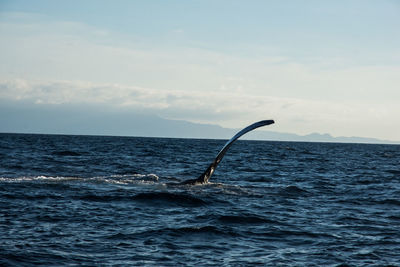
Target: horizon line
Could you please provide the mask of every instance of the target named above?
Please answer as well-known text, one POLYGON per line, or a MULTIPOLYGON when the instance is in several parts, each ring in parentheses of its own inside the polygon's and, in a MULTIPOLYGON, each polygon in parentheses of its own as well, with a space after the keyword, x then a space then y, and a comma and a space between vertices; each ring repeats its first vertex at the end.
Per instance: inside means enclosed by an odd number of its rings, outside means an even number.
MULTIPOLYGON (((301 135, 290 133, 284 133, 268 131, 263 132, 270 132, 278 134, 287 134, 296 136, 300 138, 315 134, 322 135, 328 135, 333 140, 299 140, 279 139, 271 138, 273 139, 261 138, 241 138, 237 141, 252 141, 279 142, 302 143, 319 143, 342 144, 354 144, 377 145, 400 145, 400 141, 381 140, 376 138, 358 137, 354 136, 350 137, 342 136, 338 137, 334 137, 329 134, 325 134, 313 133, 305 135, 301 135), (355 142, 348 141, 344 141, 336 140, 334 139, 347 138, 369 139, 373 139, 370 141, 353 141, 355 142), (374 139, 377 142, 373 142, 374 139)), ((110 137, 137 138, 146 138, 169 139, 182 139, 205 140, 229 140, 229 138, 198 137, 180 136, 155 136, 157 135, 149 136, 134 135, 104 134, 95 134, 73 133, 54 133, 32 132, 0 132, 0 135, 14 134, 17 135, 45 135, 68 136, 77 136, 110 137)), ((223 128, 225 129, 234 130, 230 128, 223 128)))

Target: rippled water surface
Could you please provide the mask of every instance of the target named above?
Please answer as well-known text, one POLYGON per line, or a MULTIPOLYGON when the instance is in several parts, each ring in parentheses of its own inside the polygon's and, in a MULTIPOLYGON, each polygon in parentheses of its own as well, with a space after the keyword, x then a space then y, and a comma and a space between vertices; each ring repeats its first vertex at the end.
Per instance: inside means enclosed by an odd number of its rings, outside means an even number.
POLYGON ((225 266, 278 265, 324 266, 351 265, 400 265, 400 146, 386 145, 237 141, 230 149, 207 185, 183 186, 174 183, 197 177, 203 172, 226 141, 220 140, 172 139, 85 136, 0 134, 0 265, 109 265, 166 266, 221 265, 225 266))

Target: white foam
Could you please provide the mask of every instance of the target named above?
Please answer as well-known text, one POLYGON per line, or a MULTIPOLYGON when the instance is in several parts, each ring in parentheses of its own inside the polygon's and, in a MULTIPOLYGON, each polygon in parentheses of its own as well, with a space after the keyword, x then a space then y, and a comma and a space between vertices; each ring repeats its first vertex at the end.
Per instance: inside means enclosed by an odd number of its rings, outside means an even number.
POLYGON ((150 184, 158 181, 159 177, 155 174, 133 174, 131 175, 115 175, 105 176, 85 177, 51 176, 40 175, 38 176, 32 176, 10 177, 0 177, 0 182, 7 182, 11 183, 24 182, 30 182, 34 181, 43 182, 65 182, 69 181, 86 182, 100 182, 115 184, 145 183, 150 184))

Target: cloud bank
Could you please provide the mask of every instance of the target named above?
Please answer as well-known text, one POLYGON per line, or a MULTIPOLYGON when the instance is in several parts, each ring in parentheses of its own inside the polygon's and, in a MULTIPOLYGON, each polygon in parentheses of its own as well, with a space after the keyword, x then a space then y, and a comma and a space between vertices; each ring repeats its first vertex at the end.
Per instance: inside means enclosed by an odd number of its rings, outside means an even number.
MULTIPOLYGON (((213 92, 191 92, 175 90, 168 91, 115 84, 100 84, 88 82, 56 81, 32 81, 20 80, 0 80, 0 99, 12 101, 17 105, 24 105, 29 104, 38 107, 49 105, 62 108, 66 106, 91 106, 110 110, 155 115, 169 119, 185 120, 194 122, 218 124, 227 127, 236 128, 254 121, 269 118, 275 119, 280 127, 275 127, 275 131, 287 132, 295 128, 299 134, 309 134, 319 127, 319 132, 328 132, 339 135, 343 135, 343 130, 335 132, 335 127, 346 128, 348 136, 352 136, 354 132, 360 132, 360 127, 364 127, 366 137, 373 132, 377 125, 384 123, 384 120, 397 120, 400 114, 395 106, 348 105, 302 99, 243 94, 239 92, 229 93, 217 91, 213 92)), ((386 138, 396 140, 396 134, 385 134, 386 138)))

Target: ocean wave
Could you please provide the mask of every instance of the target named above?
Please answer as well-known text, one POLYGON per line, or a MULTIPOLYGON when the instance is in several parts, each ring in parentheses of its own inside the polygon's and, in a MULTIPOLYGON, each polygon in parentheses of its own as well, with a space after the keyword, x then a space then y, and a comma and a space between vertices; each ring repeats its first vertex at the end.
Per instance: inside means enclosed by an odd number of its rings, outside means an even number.
POLYGON ((302 238, 310 238, 314 239, 323 238, 330 238, 337 239, 338 237, 334 235, 328 234, 330 233, 321 232, 317 232, 297 230, 291 230, 275 229, 267 232, 261 233, 259 234, 270 237, 285 238, 293 238, 297 237, 302 238))
POLYGON ((202 226, 193 226, 175 227, 171 227, 156 229, 152 229, 134 233, 117 233, 106 237, 107 239, 118 240, 130 240, 138 238, 159 238, 167 236, 178 238, 182 237, 186 239, 190 236, 208 236, 212 235, 216 236, 235 237, 240 236, 240 234, 227 227, 223 228, 211 225, 206 225, 202 226))
POLYGON ((391 170, 386 170, 385 172, 396 175, 400 175, 400 170, 390 169, 391 170))
POLYGON ((149 192, 145 193, 139 193, 132 197, 133 200, 144 202, 147 204, 166 205, 190 206, 194 207, 198 206, 202 206, 208 204, 207 202, 197 197, 192 196, 188 194, 179 193, 159 192, 149 192))
POLYGON ((52 153, 53 155, 60 156, 80 156, 83 154, 73 151, 56 151, 52 153))
POLYGON ((3 198, 13 200, 44 200, 48 199, 55 200, 61 200, 66 198, 64 197, 59 195, 51 194, 26 194, 4 193, 0 195, 2 199, 3 198))
POLYGON ((225 224, 260 224, 271 223, 275 224, 277 222, 262 217, 251 215, 244 214, 242 215, 223 215, 218 218, 218 222, 219 221, 225 224))
POLYGON ((294 197, 299 196, 305 196, 309 194, 310 193, 306 190, 294 185, 290 185, 280 190, 280 194, 286 196, 294 197))
POLYGON ((34 176, 9 177, 0 177, 0 182, 16 183, 29 182, 74 182, 102 182, 107 183, 118 184, 141 183, 154 182, 158 181, 159 177, 154 174, 132 174, 130 175, 114 175, 106 176, 84 177, 79 177, 57 176, 48 176, 44 175, 34 176))
POLYGON ((381 200, 376 203, 383 205, 387 205, 400 206, 400 200, 396 199, 383 199, 385 200, 381 200))
POLYGON ((79 195, 75 195, 71 197, 74 199, 91 202, 129 202, 134 201, 143 203, 147 205, 168 206, 176 206, 195 207, 205 205, 208 203, 201 199, 187 194, 180 193, 158 192, 152 192, 140 193, 132 195, 128 192, 122 192, 119 190, 116 191, 98 192, 91 190, 79 195))
POLYGON ((193 234, 211 234, 222 235, 237 236, 236 232, 231 231, 223 230, 218 227, 214 226, 206 225, 208 226, 194 226, 175 228, 171 228, 165 229, 169 232, 180 235, 193 234))

